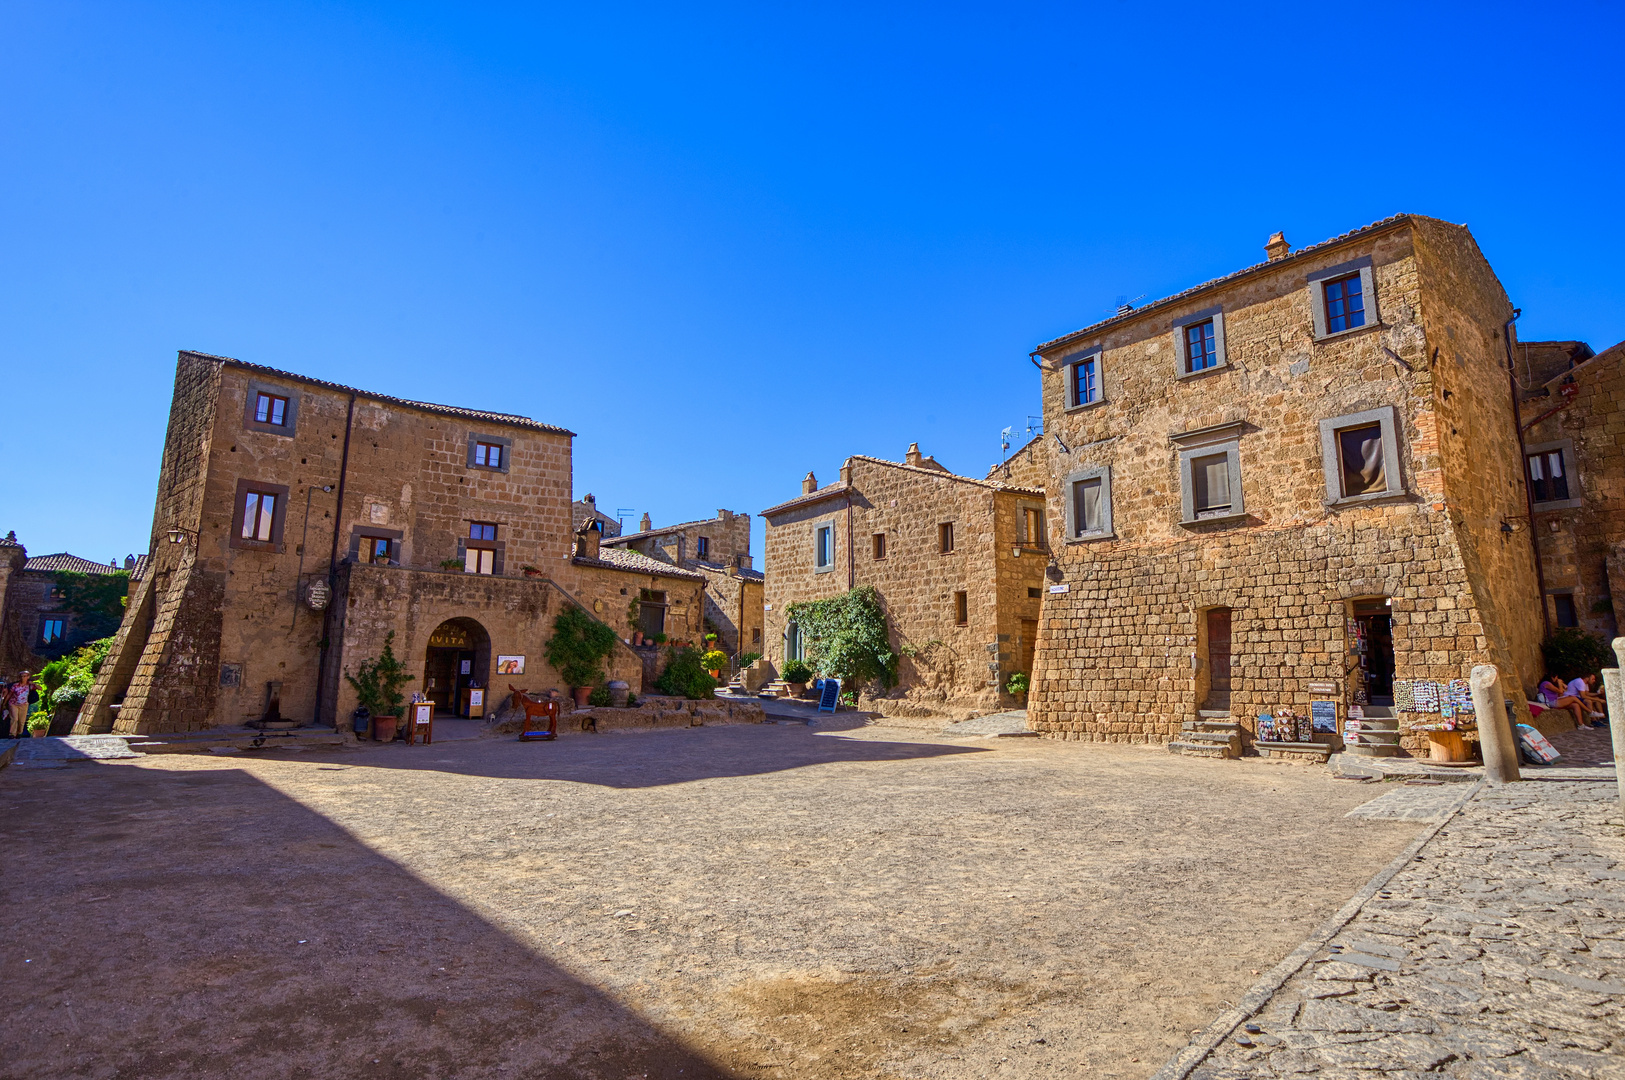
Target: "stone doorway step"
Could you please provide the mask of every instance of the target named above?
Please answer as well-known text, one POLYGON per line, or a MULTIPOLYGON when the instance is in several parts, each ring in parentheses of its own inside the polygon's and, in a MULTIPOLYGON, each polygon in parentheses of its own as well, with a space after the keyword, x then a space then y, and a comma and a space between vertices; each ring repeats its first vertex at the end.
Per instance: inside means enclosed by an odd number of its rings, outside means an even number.
POLYGON ((1215 758, 1239 758, 1241 754, 1241 725, 1232 720, 1228 710, 1198 709, 1197 719, 1183 722, 1180 738, 1167 743, 1170 752, 1184 756, 1215 758))
POLYGON ((1392 706, 1363 706, 1364 720, 1348 721, 1358 726, 1352 736, 1345 734, 1345 741, 1348 751, 1357 756, 1372 757, 1395 757, 1400 751, 1400 735, 1397 716, 1392 706))

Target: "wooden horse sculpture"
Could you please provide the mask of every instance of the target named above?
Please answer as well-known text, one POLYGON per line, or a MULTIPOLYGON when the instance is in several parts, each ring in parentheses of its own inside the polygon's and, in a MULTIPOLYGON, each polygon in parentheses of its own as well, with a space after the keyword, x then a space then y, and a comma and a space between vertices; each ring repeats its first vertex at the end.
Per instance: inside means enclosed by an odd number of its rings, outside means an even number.
POLYGON ((525 714, 524 727, 518 738, 522 741, 544 741, 556 739, 559 710, 558 703, 552 700, 536 700, 510 684, 514 708, 523 708, 525 714), (545 720, 547 726, 543 729, 539 723, 545 720))

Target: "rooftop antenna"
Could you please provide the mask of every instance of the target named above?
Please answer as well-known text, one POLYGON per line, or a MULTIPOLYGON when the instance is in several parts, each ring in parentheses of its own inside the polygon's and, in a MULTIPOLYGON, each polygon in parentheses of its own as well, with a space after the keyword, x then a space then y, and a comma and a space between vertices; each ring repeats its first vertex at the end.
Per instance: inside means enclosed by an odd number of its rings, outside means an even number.
POLYGON ((617 520, 620 527, 624 532, 624 516, 636 513, 635 508, 617 508, 617 520))
POLYGON ((1014 426, 1006 426, 1001 433, 1001 449, 1005 451, 1009 451, 1014 432, 1014 426))
POLYGON ((1115 310, 1110 313, 1115 316, 1125 315, 1135 310, 1134 305, 1144 298, 1145 294, 1130 298, 1123 294, 1119 294, 1116 299, 1115 310))
POLYGON ((1026 431, 1029 437, 1035 434, 1042 434, 1043 430, 1043 418, 1040 416, 1028 415, 1027 421, 1026 431))

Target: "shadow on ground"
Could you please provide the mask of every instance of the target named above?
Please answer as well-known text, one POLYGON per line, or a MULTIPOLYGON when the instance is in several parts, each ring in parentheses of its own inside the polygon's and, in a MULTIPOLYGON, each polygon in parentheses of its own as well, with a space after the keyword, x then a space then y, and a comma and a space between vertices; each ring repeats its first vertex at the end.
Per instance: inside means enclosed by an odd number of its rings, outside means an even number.
POLYGON ((0 949, 0 1075, 7 1077, 453 1077, 720 1078, 735 1075, 519 942, 328 821, 236 768, 179 773, 113 765, 88 765, 45 773, 1 775, 0 894, 12 925, 0 949))
MULTIPOLYGON (((931 743, 807 736, 824 734, 820 729, 770 723, 595 734, 564 730, 556 742, 519 742, 513 735, 422 745, 364 743, 343 755, 345 763, 374 768, 439 771, 494 778, 559 780, 617 788, 644 788, 718 778, 760 775, 838 763, 885 763, 989 752, 980 748, 931 743), (671 754, 627 754, 630 739, 668 740, 671 754)), ((284 758, 315 763, 331 759, 331 755, 298 752, 284 758)))

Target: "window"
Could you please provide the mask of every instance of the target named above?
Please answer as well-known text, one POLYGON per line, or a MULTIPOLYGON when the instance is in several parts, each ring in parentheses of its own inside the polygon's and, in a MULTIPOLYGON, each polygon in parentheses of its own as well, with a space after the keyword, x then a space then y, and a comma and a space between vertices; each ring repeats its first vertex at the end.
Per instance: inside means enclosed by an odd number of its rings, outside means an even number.
POLYGON ((1324 298, 1328 333, 1336 333, 1361 326, 1365 323, 1364 301, 1359 274, 1324 283, 1324 298))
POLYGON ((968 624, 968 592, 961 591, 953 593, 954 603, 955 623, 962 626, 968 624))
POLYGON ((263 542, 272 542, 279 498, 275 493, 250 490, 247 494, 240 522, 240 539, 263 542))
POLYGON ((1568 593, 1557 593, 1552 595, 1556 625, 1562 628, 1579 628, 1579 621, 1573 595, 1568 593))
POLYGON ((496 540, 498 526, 492 523, 476 522, 470 522, 469 539, 473 540, 490 541, 496 540))
POLYGON ((1022 508, 1022 515, 1020 539, 1024 545, 1041 549, 1045 547, 1046 537, 1044 509, 1037 507, 1027 506, 1022 508))
POLYGON ((872 538, 873 558, 877 560, 881 560, 885 558, 886 552, 886 535, 883 533, 875 533, 872 538))
POLYGON ((762 630, 759 626, 752 629, 752 643, 759 645, 762 639, 762 630))
POLYGON ((242 421, 245 429, 286 437, 296 435, 299 395, 291 388, 251 379, 246 388, 242 421))
POLYGON ((1068 408, 1078 408, 1099 402, 1101 398, 1100 371, 1100 352, 1096 351, 1079 359, 1068 359, 1068 408))
POLYGON ((1307 277, 1314 328, 1314 336, 1318 340, 1377 324, 1377 309, 1373 283, 1371 258, 1367 256, 1311 273, 1307 277))
POLYGON ((490 575, 494 573, 495 553, 494 549, 474 547, 470 546, 465 550, 464 572, 468 574, 477 574, 490 575))
POLYGON ((362 561, 373 564, 388 564, 391 560, 391 542, 388 538, 380 537, 367 537, 362 539, 362 561))
POLYGON ((789 622, 785 631, 785 660, 799 660, 804 659, 801 633, 798 624, 794 622, 789 622))
POLYGON ((1328 505, 1366 501, 1402 494, 1395 410, 1390 406, 1320 421, 1323 462, 1328 505))
POLYGON ((697 538, 697 556, 702 559, 709 557, 709 538, 702 536, 697 538))
POLYGON ((1175 334, 1176 376, 1181 378, 1213 370, 1226 365, 1224 319, 1222 310, 1217 307, 1210 307, 1175 320, 1172 325, 1175 334))
POLYGON ((1531 497, 1537 511, 1576 508, 1581 505, 1579 486, 1572 473, 1573 451, 1572 440, 1563 440, 1558 442, 1525 446, 1526 465, 1531 497))
POLYGON ((948 522, 939 524, 939 551, 944 554, 954 552, 954 523, 948 522))
POLYGON ((44 645, 50 645, 60 640, 64 636, 65 619, 61 617, 48 617, 41 620, 40 643, 44 645))
POLYGON ((268 424, 280 427, 286 425, 288 410, 288 398, 257 391, 254 416, 257 423, 268 424))
POLYGON ((467 434, 467 467, 472 468, 505 473, 509 471, 512 444, 512 440, 505 437, 473 432, 467 434))
POLYGON ((1102 539, 1112 535, 1111 493, 1110 467, 1093 467, 1074 472, 1065 479, 1066 536, 1069 541, 1102 539))
POLYGON ((1028 587, 1027 592, 1028 599, 1040 599, 1042 595, 1040 587, 1028 587))
POLYGON ((1179 449, 1182 525, 1244 518, 1244 504, 1239 461, 1239 437, 1245 427, 1240 421, 1172 436, 1171 440, 1179 449))
POLYGON ((817 525, 814 532, 815 546, 815 572, 826 572, 833 569, 833 546, 834 528, 833 523, 817 525))

